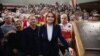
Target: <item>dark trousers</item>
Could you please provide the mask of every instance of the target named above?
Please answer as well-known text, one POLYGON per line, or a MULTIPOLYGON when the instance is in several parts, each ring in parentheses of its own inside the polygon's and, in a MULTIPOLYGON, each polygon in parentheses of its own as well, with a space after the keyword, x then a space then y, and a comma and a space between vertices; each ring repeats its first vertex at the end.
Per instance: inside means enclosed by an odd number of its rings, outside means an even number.
POLYGON ((61 49, 62 54, 65 54, 66 47, 64 46, 59 45, 60 51, 61 49))
POLYGON ((50 50, 44 52, 43 55, 44 56, 59 56, 59 51, 60 50, 56 51, 52 49, 48 49, 50 50))

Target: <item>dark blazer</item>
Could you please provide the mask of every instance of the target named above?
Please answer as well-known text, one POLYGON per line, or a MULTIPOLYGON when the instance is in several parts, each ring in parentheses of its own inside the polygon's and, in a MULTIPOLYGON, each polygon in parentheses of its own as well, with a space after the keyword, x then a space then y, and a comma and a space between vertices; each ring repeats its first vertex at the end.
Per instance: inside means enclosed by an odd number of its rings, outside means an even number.
POLYGON ((38 28, 34 29, 34 31, 31 27, 27 27, 29 28, 24 29, 22 33, 23 33, 22 39, 21 40, 22 48, 22 52, 27 55, 37 56, 38 54, 38 42, 37 44, 38 40, 38 28))
POLYGON ((2 43, 4 44, 1 46, 0 52, 1 50, 0 54, 3 54, 1 55, 0 56, 15 56, 13 52, 14 47, 15 48, 19 51, 21 51, 22 47, 21 49, 21 43, 20 45, 21 41, 20 43, 22 32, 23 31, 18 31, 15 33, 9 33, 5 38, 8 40, 2 43))
POLYGON ((0 27, 0 56, 4 56, 2 50, 3 52, 3 49, 1 45, 1 40, 3 39, 4 35, 0 27))
POLYGON ((0 23, 0 26, 2 26, 5 22, 4 21, 0 23))
POLYGON ((1 39, 5 36, 4 35, 2 31, 0 27, 0 41, 1 43, 1 39))
POLYGON ((40 50, 41 48, 41 53, 45 56, 58 56, 59 48, 58 43, 58 39, 60 39, 60 40, 64 45, 64 47, 65 45, 67 49, 69 46, 68 44, 62 36, 60 26, 58 25, 53 25, 53 29, 52 40, 50 42, 48 39, 47 30, 47 26, 45 25, 41 26, 40 29, 39 36, 41 45, 40 50))

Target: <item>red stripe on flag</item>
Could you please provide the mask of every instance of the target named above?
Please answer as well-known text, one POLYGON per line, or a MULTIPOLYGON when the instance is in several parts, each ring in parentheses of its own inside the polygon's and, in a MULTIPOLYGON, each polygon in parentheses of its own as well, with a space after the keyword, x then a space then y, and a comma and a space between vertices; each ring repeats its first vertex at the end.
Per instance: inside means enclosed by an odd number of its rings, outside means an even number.
POLYGON ((72 0, 72 3, 74 9, 75 7, 75 0, 72 0))
POLYGON ((76 0, 70 0, 70 4, 73 9, 77 8, 76 7, 76 0))

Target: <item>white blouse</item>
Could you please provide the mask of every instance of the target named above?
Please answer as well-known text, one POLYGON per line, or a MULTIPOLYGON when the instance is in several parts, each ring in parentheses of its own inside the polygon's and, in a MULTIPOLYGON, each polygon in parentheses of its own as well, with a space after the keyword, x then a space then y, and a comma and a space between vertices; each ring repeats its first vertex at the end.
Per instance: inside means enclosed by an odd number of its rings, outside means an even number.
POLYGON ((67 32, 71 32, 72 30, 72 24, 70 23, 65 24, 67 25, 60 24, 61 28, 61 30, 67 32))
POLYGON ((51 41, 52 37, 53 29, 53 25, 48 25, 47 23, 47 28, 48 40, 51 41))

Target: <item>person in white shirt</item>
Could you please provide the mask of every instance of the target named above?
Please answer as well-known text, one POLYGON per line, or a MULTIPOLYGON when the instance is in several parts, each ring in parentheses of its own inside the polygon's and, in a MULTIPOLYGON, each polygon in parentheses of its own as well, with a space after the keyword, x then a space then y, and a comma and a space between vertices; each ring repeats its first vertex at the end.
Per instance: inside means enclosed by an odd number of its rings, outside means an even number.
POLYGON ((40 27, 39 38, 40 40, 40 44, 41 48, 40 46, 41 52, 41 54, 44 56, 58 56, 59 55, 59 51, 58 38, 60 40, 62 44, 64 44, 65 47, 67 47, 65 48, 69 50, 70 55, 73 55, 73 50, 69 45, 65 39, 63 37, 61 33, 61 29, 59 25, 56 24, 56 17, 54 13, 50 12, 47 13, 45 19, 46 17, 46 24, 40 27))
POLYGON ((66 14, 62 14, 61 17, 61 21, 60 25, 63 37, 64 37, 66 41, 71 42, 72 36, 71 38, 72 34, 72 26, 71 22, 68 21, 68 16, 66 14))

